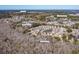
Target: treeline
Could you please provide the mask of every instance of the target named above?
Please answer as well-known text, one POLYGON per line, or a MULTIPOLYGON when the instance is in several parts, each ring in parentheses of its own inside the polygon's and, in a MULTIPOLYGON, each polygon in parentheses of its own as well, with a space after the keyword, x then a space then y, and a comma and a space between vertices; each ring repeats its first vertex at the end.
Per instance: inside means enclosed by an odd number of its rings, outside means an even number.
POLYGON ((10 18, 12 16, 8 13, 4 14, 0 14, 0 19, 3 18, 10 18))

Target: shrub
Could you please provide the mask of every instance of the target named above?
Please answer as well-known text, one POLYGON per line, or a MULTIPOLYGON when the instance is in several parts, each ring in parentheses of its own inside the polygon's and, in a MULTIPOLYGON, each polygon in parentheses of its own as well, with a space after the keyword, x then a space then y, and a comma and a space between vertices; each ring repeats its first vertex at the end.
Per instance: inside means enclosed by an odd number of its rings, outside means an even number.
POLYGON ((75 23, 77 24, 73 25, 73 28, 78 29, 79 27, 79 23, 75 23))
POLYGON ((79 41, 76 39, 75 38, 73 43, 76 45, 79 45, 79 41))
POLYGON ((69 41, 65 38, 68 37, 64 34, 63 33, 62 39, 66 42, 67 42, 69 41))
POLYGON ((53 37, 56 39, 59 41, 60 41, 60 38, 58 37, 53 37))
POLYGON ((79 54, 79 50, 74 50, 73 49, 72 54, 79 54))
POLYGON ((70 33, 72 32, 72 29, 71 28, 67 28, 67 32, 70 33))
POLYGON ((34 23, 33 22, 32 27, 36 27, 42 25, 39 23, 34 23))
POLYGON ((24 35, 26 33, 29 32, 31 31, 29 29, 25 29, 23 32, 24 35))
POLYGON ((71 33, 69 36, 68 34, 68 38, 69 40, 72 39, 73 35, 71 33))

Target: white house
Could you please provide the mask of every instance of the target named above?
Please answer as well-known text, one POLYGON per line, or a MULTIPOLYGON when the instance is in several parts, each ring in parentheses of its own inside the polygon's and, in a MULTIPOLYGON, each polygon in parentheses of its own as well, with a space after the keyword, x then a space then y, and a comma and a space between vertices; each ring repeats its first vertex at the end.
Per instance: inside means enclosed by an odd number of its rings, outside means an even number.
POLYGON ((67 15, 57 15, 57 17, 62 18, 67 18, 67 15))
POLYGON ((26 21, 23 21, 22 24, 22 26, 26 26, 31 27, 32 25, 32 24, 26 21))

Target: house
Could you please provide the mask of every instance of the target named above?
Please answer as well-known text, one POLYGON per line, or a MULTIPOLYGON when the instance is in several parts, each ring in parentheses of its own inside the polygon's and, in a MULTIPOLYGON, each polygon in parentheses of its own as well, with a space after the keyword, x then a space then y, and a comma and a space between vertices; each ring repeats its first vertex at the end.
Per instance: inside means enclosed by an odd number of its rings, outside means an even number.
POLYGON ((27 12, 23 10, 21 11, 19 12, 21 13, 25 13, 27 12))
POLYGON ((57 17, 62 18, 67 18, 67 15, 57 15, 57 17))
POLYGON ((22 24, 22 26, 27 27, 31 27, 32 25, 32 24, 26 21, 23 21, 22 24))
POLYGON ((50 43, 50 41, 46 40, 41 40, 40 43, 50 43))
POLYGON ((67 15, 57 15, 57 18, 61 20, 67 20, 67 15))

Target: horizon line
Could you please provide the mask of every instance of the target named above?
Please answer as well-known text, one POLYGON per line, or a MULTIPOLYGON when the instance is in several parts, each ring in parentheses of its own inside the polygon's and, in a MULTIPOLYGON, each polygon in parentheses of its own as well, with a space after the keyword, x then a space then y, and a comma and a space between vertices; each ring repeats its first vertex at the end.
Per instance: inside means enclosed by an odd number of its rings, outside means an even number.
POLYGON ((79 5, 0 5, 0 10, 25 10, 23 9, 30 10, 79 10, 79 5))

